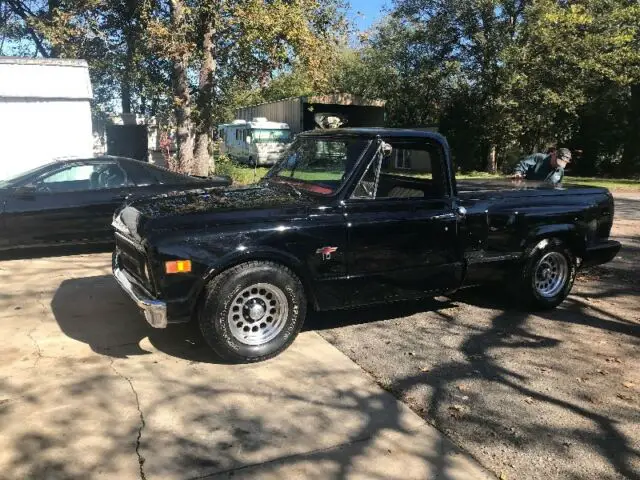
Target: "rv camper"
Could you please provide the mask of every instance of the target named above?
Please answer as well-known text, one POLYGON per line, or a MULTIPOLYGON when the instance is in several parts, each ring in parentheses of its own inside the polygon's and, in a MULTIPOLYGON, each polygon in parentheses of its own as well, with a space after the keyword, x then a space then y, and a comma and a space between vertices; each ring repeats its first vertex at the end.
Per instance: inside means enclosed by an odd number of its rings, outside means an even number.
POLYGON ((291 134, 289 126, 285 123, 273 122, 269 121, 265 118, 255 118, 250 121, 242 120, 236 120, 229 124, 219 125, 218 132, 222 141, 221 152, 236 161, 253 165, 273 165, 279 158, 291 141, 291 134))

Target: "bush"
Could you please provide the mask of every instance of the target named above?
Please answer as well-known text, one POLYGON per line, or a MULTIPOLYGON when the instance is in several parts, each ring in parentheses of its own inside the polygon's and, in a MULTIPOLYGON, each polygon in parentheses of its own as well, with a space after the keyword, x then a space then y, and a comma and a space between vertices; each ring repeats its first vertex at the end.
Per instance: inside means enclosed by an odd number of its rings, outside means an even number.
POLYGON ((242 165, 235 162, 225 155, 221 155, 216 159, 215 168, 215 175, 227 175, 231 177, 234 185, 248 185, 258 182, 269 170, 269 168, 263 167, 254 168, 247 165, 242 165))

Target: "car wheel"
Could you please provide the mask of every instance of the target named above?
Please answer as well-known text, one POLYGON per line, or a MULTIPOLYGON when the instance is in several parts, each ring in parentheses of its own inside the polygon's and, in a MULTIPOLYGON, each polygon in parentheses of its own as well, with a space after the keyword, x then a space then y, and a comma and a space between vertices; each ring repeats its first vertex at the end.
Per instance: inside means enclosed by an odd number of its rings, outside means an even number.
POLYGON ((205 340, 222 359, 231 363, 245 363, 262 361, 275 356, 290 346, 299 332, 305 319, 307 303, 302 283, 292 271, 282 265, 270 262, 257 261, 241 264, 222 273, 209 284, 199 314, 199 324, 205 340))
POLYGON ((576 258, 567 246, 559 240, 552 239, 541 242, 531 251, 523 269, 520 284, 520 296, 527 307, 534 309, 550 309, 554 308, 563 302, 569 294, 572 288, 577 270, 576 258))

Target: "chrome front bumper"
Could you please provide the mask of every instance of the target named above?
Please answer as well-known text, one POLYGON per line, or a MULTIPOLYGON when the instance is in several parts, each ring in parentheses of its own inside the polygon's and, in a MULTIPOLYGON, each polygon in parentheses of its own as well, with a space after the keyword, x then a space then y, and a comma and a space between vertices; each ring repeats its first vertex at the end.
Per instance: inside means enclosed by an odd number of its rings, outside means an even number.
POLYGON ((166 328, 168 323, 167 318, 167 307, 165 302, 155 299, 148 293, 146 289, 118 265, 117 261, 114 257, 113 268, 113 276, 121 287, 142 310, 147 321, 153 328, 166 328))

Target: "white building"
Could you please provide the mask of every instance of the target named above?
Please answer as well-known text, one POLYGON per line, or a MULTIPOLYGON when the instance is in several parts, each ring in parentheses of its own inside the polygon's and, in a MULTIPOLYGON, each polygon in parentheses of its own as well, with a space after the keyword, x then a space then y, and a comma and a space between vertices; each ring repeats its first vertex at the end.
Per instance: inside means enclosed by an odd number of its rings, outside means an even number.
POLYGON ((32 59, 10 57, 0 57, 0 180, 51 161, 61 157, 93 157, 93 140, 90 104, 92 92, 87 62, 82 60, 32 59))

